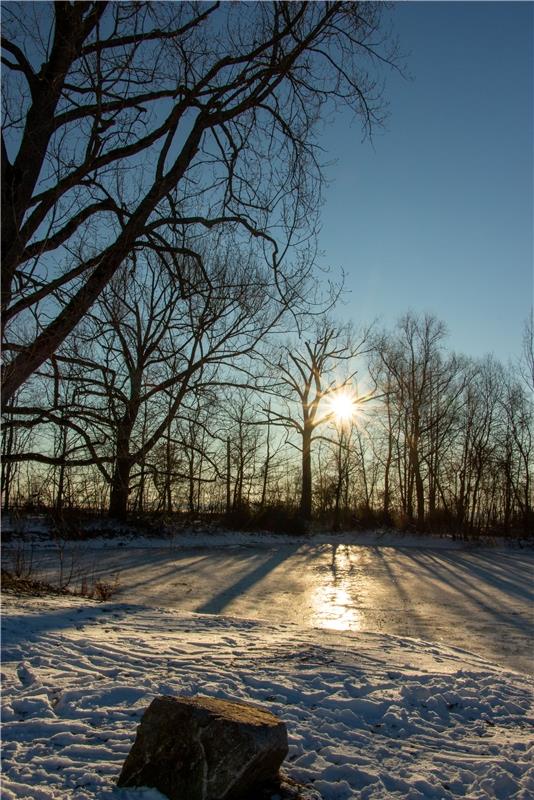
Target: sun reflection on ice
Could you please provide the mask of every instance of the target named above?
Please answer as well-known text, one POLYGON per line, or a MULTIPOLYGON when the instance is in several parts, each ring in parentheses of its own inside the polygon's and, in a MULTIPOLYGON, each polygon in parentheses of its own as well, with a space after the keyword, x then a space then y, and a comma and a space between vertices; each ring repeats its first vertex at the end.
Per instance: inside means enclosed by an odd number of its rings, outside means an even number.
POLYGON ((347 577, 354 567, 349 550, 345 545, 342 550, 340 546, 333 546, 330 568, 325 576, 327 580, 320 585, 315 586, 311 598, 311 604, 316 616, 314 623, 319 627, 337 630, 347 630, 356 631, 361 629, 362 622, 360 613, 355 606, 354 599, 348 589, 349 583, 347 577))
POLYGON ((338 630, 359 630, 361 621, 359 612, 353 607, 350 595, 346 590, 338 586, 318 586, 314 591, 312 598, 312 604, 317 615, 316 624, 320 627, 338 630))

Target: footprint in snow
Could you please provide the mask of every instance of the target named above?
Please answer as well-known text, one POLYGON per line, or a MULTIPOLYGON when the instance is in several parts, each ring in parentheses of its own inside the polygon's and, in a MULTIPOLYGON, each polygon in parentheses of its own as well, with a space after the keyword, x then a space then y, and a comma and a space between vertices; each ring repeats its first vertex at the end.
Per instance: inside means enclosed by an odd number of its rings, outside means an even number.
POLYGON ((38 680, 35 674, 28 666, 25 662, 21 662, 17 667, 17 673, 20 683, 25 687, 30 685, 34 683, 38 683, 38 680))

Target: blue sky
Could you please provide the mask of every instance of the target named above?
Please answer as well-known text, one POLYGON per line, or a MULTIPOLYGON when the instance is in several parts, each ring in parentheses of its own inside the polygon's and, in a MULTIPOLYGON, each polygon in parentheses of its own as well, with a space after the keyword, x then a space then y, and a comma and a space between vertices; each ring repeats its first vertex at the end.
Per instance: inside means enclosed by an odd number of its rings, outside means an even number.
POLYGON ((333 181, 327 190, 320 239, 323 263, 345 269, 347 294, 339 316, 367 323, 378 316, 389 327, 406 310, 433 313, 449 325, 449 347, 476 357, 491 352, 503 361, 519 356, 523 325, 533 301, 533 3, 474 3, 404 2, 396 4, 391 16, 412 79, 388 73, 385 94, 390 106, 386 129, 376 132, 372 143, 362 141, 361 127, 346 114, 325 130, 321 143, 336 163, 326 171, 333 181))

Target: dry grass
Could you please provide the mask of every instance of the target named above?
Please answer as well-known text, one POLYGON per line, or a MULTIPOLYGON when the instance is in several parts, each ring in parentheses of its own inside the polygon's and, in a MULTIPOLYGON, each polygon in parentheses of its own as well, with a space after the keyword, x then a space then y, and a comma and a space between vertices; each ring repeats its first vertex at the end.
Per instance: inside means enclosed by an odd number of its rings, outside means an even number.
POLYGON ((46 595, 82 597, 99 601, 110 600, 115 594, 120 586, 117 577, 112 581, 82 579, 79 589, 62 586, 56 586, 45 581, 23 576, 19 576, 9 570, 1 569, 1 591, 19 596, 42 596, 46 595))

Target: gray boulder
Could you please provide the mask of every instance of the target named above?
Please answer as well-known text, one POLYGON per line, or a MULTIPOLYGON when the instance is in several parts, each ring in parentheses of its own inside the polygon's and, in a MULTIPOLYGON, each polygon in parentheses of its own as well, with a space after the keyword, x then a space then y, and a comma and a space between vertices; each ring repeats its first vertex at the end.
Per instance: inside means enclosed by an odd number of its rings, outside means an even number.
POLYGON ((198 695, 192 698, 164 696, 155 698, 144 713, 134 743, 121 771, 118 781, 119 787, 144 786, 156 788, 171 800, 236 800, 247 795, 252 788, 276 779, 281 764, 288 752, 286 726, 280 719, 266 710, 241 702, 233 702, 198 695))

